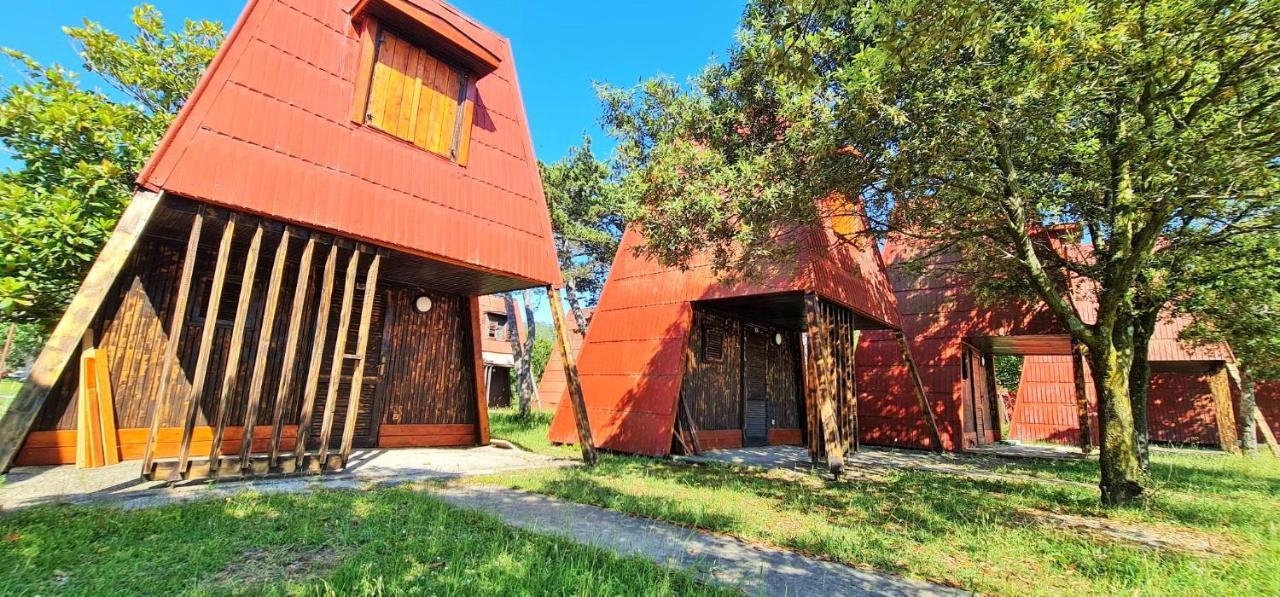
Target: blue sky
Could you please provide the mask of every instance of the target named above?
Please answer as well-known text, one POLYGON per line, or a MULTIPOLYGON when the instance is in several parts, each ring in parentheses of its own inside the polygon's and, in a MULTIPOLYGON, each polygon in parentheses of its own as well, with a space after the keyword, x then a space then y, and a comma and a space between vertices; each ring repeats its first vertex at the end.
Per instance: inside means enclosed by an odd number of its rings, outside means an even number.
MULTIPOLYGON (((634 1, 564 0, 452 0, 456 6, 511 39, 538 157, 549 162, 558 158, 585 133, 590 134, 600 150, 612 147, 598 126, 599 107, 591 87, 593 80, 627 87, 655 74, 666 74, 683 81, 716 56, 722 56, 732 40, 743 5, 743 0, 658 0, 634 1)), ((128 18, 135 3, 125 0, 59 0, 40 2, 11 3, 0 26, 0 46, 22 50, 44 63, 57 63, 78 70, 81 64, 61 27, 89 18, 124 36, 133 30, 128 18)), ((220 20, 229 30, 245 4, 242 0, 152 0, 173 27, 187 17, 220 20)), ((17 74, 9 60, 0 60, 0 84, 7 86, 17 74)), ((9 163, 0 157, 0 167, 9 163)))
MULTIPOLYGON (((591 85, 596 81, 627 87, 653 75, 664 74, 683 82, 711 60, 722 56, 732 41, 743 6, 743 0, 657 0, 635 1, 567 0, 452 0, 454 5, 511 39, 537 156, 544 161, 554 161, 589 133, 598 155, 607 156, 613 145, 598 126, 599 106, 591 85)), ((55 0, 40 2, 9 3, 7 17, 0 22, 0 46, 22 50, 44 64, 57 63, 79 72, 81 62, 61 28, 91 19, 126 37, 134 32, 129 19, 134 2, 123 0, 55 0)), ((245 4, 242 0, 153 0, 173 29, 186 18, 219 20, 229 30, 245 4)), ((18 73, 9 61, 0 59, 0 86, 12 85, 18 73)), ((536 320, 549 322, 551 317, 544 299, 539 301, 536 320)), ((86 84, 114 93, 94 77, 84 77, 86 84)), ((13 166, 13 161, 0 152, 0 168, 13 166)))

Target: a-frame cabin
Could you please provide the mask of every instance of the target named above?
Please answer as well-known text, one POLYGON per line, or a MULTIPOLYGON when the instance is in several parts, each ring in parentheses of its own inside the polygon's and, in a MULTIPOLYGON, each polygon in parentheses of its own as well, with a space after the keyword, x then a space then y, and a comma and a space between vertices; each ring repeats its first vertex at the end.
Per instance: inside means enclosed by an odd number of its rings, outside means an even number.
MULTIPOLYGON (((859 204, 844 204, 822 218, 822 223, 787 234, 796 249, 794 260, 745 281, 727 282, 714 272, 708 256, 697 257, 685 267, 666 267, 634 251, 644 240, 634 227, 625 233, 583 344, 578 367, 592 435, 598 448, 660 457, 669 453, 773 444, 805 444, 814 462, 825 459, 834 471, 843 467, 843 455, 857 448, 857 406, 862 389, 853 358, 861 330, 876 329, 898 334, 897 304, 859 204)), ((560 402, 548 436, 557 443, 577 442, 570 402, 560 402)), ((927 408, 914 411, 922 421, 932 421, 927 408)))
POLYGON ((5 417, 0 422, 0 470, 19 465, 75 462, 78 424, 88 415, 115 428, 108 458, 140 459, 144 477, 165 478, 329 470, 344 467, 353 447, 464 446, 489 442, 478 314, 479 295, 561 283, 549 221, 508 40, 437 0, 251 0, 192 95, 137 180, 138 192, 5 417), (79 409, 81 346, 94 347, 94 381, 106 378, 111 399, 106 419, 100 409, 79 409))

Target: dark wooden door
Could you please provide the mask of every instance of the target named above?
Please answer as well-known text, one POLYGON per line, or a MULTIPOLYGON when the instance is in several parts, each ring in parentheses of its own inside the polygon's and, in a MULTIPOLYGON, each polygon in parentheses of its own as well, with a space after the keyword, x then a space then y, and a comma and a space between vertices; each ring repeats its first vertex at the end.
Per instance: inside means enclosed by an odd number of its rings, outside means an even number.
POLYGON ((995 432, 992 422, 992 396, 989 380, 991 374, 988 358, 972 347, 965 345, 962 365, 965 437, 966 446, 973 447, 995 442, 995 432))
POLYGON ((762 446, 768 444, 768 351, 770 335, 766 330, 748 324, 744 327, 743 374, 743 445, 748 446, 762 446))

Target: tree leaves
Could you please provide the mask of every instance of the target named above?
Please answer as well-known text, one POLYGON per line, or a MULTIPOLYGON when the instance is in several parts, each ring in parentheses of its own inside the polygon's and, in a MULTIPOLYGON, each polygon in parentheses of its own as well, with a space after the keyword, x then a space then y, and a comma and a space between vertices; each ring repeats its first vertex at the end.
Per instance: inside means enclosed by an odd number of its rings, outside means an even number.
POLYGON ((125 39, 88 20, 83 27, 64 29, 78 46, 86 68, 126 95, 122 102, 97 90, 85 89, 78 76, 57 65, 45 67, 16 49, 2 50, 22 68, 23 79, 11 85, 0 98, 0 140, 21 165, 0 175, 0 296, 0 319, 51 324, 59 317, 127 202, 136 176, 224 38, 220 23, 188 21, 181 32, 166 32, 160 12, 146 4, 134 10, 135 38, 125 39))

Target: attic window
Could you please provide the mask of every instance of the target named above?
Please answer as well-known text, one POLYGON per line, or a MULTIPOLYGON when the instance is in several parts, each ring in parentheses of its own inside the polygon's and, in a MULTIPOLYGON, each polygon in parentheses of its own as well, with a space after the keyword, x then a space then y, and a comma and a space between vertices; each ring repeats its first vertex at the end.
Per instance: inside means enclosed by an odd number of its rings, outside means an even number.
POLYGON ((358 121, 461 164, 466 163, 474 106, 469 97, 473 79, 469 71, 410 41, 405 37, 371 23, 370 38, 367 65, 362 81, 366 80, 358 121))
POLYGON ((708 363, 720 362, 723 358, 725 332, 721 328, 704 325, 702 330, 703 334, 702 357, 702 361, 708 363))

